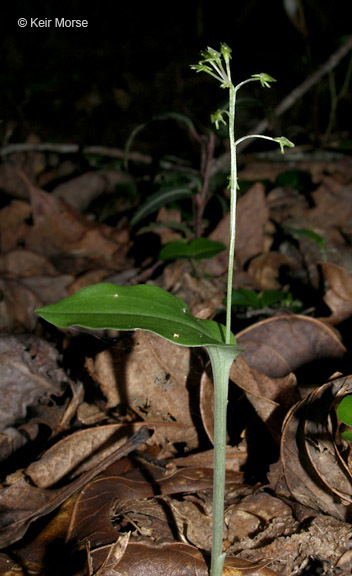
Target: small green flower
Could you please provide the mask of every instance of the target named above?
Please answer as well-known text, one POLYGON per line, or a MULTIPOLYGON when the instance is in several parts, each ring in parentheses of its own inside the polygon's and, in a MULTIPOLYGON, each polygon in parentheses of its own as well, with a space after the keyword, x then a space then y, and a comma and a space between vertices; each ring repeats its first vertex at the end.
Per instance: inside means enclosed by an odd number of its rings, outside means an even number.
POLYGON ((261 73, 259 74, 255 74, 251 76, 253 78, 259 80, 263 88, 264 87, 270 88, 270 82, 276 82, 276 80, 272 77, 269 75, 265 73, 261 73))
POLYGON ((295 144, 285 137, 276 137, 278 138, 273 138, 272 140, 278 143, 279 143, 282 155, 283 153, 284 155, 284 147, 286 146, 290 148, 292 148, 296 145, 293 145, 295 144))
POLYGON ((226 122, 223 117, 223 113, 228 113, 225 111, 223 111, 219 109, 213 114, 211 114, 211 122, 215 124, 217 130, 218 128, 219 130, 219 122, 224 123, 222 124, 226 125, 226 122))
POLYGON ((215 62, 216 64, 220 64, 221 62, 221 53, 217 51, 210 47, 207 47, 207 50, 201 52, 202 59, 199 63, 210 62, 215 62))
POLYGON ((212 69, 208 66, 202 63, 198 63, 200 64, 191 65, 190 67, 192 70, 196 70, 197 73, 202 72, 211 73, 212 71, 212 69))
POLYGON ((222 43, 221 46, 221 54, 226 62, 230 62, 229 61, 231 58, 231 54, 232 50, 231 49, 226 43, 222 43))

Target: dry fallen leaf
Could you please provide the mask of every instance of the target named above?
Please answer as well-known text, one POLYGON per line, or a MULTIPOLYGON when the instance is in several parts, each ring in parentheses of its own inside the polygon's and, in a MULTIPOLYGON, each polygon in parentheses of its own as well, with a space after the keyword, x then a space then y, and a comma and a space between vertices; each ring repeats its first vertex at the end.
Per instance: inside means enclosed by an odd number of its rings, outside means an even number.
POLYGON ((124 185, 133 183, 133 178, 127 173, 114 170, 97 170, 95 171, 89 171, 79 176, 72 178, 66 182, 55 187, 51 193, 55 197, 63 199, 68 204, 77 210, 82 211, 89 206, 90 203, 104 192, 109 193, 114 192, 119 185, 124 185))
POLYGON ((10 336, 0 335, 0 364, 1 370, 0 391, 2 399, 0 413, 0 429, 4 432, 8 426, 16 426, 25 419, 29 410, 35 414, 36 407, 48 401, 53 394, 59 396, 68 385, 68 379, 63 370, 57 367, 58 354, 56 348, 44 340, 30 335, 24 335, 10 336))
POLYGON ((24 243, 26 235, 28 231, 28 225, 26 221, 31 215, 31 208, 28 202, 12 200, 12 202, 0 210, 0 241, 1 253, 4 254, 14 249, 19 245, 24 243))
POLYGON ((284 414, 296 398, 297 394, 296 387, 296 378, 292 372, 280 378, 272 378, 250 366, 246 362, 243 356, 239 356, 232 365, 230 372, 230 380, 245 392, 248 399, 263 422, 266 424, 274 438, 279 441, 281 434, 281 426, 284 414))
POLYGON ((2 523, 0 527, 0 547, 5 548, 22 538, 30 524, 37 519, 48 514, 57 508, 73 494, 117 459, 123 457, 145 442, 149 436, 147 428, 141 428, 121 447, 108 456, 94 468, 67 485, 56 489, 44 489, 33 486, 23 477, 11 485, 3 488, 0 492, 0 507, 2 511, 2 523))
MULTIPOLYGON (((208 570, 207 565, 201 553, 193 546, 183 543, 171 542, 161 543, 154 545, 147 542, 132 542, 130 541, 123 556, 114 568, 114 573, 121 576, 128 573, 128 576, 170 576, 170 574, 176 574, 179 576, 208 576, 208 570)), ((103 563, 110 552, 110 546, 94 550, 91 553, 94 570, 97 570, 103 563)))
MULTIPOLYGON (((236 263, 241 269, 247 261, 261 253, 263 251, 265 242, 265 226, 269 217, 269 212, 266 201, 264 186, 260 183, 255 183, 244 195, 239 198, 237 209, 236 254, 236 263), (254 212, 253 206, 256 207, 254 212)), ((221 242, 228 247, 229 241, 229 236, 230 218, 227 212, 214 229, 209 236, 210 239, 221 242)), ((207 271, 217 276, 226 272, 228 265, 228 250, 222 252, 207 262, 207 271)))
POLYGON ((116 574, 116 566, 118 565, 124 554, 129 541, 129 535, 131 534, 127 533, 120 536, 116 542, 112 545, 106 558, 103 563, 95 573, 96 576, 109 576, 113 573, 116 574))
POLYGON ((63 253, 72 257, 88 258, 99 262, 99 267, 103 263, 111 269, 118 270, 125 265, 125 260, 129 247, 129 235, 127 229, 117 230, 103 224, 96 225, 90 222, 69 206, 62 200, 51 195, 37 187, 29 185, 33 219, 33 226, 28 227, 26 238, 26 247, 53 258, 57 257, 63 253))
POLYGON ((300 402, 294 405, 287 415, 283 427, 281 443, 281 460, 283 472, 289 493, 299 502, 311 508, 332 516, 341 520, 352 520, 352 474, 342 459, 334 442, 331 419, 331 414, 337 397, 352 392, 352 377, 342 377, 327 383, 315 389, 300 402))
POLYGON ((136 429, 140 428, 141 424, 135 425, 114 424, 85 429, 74 433, 57 442, 42 455, 40 459, 33 462, 26 468, 26 474, 37 487, 44 488, 51 487, 66 477, 71 480, 97 466, 112 453, 116 451, 136 429))
POLYGON ((271 568, 281 576, 291 576, 296 573, 313 575, 318 573, 325 574, 340 574, 344 576, 349 576, 351 565, 348 555, 350 550, 350 543, 352 535, 352 528, 350 524, 338 520, 332 517, 321 514, 316 517, 309 515, 304 522, 290 533, 268 538, 259 543, 256 536, 246 541, 242 549, 239 542, 240 556, 255 562, 261 562, 264 557, 272 559, 271 568))
POLYGON ((244 195, 239 198, 237 209, 236 251, 236 260, 242 269, 247 261, 263 252, 265 236, 264 235, 265 226, 269 218, 269 211, 266 202, 264 185, 261 183, 255 183, 244 195))
POLYGON ((323 274, 328 286, 327 290, 324 297, 325 302, 331 311, 331 315, 321 320, 327 320, 330 324, 335 325, 340 323, 352 316, 352 275, 345 269, 335 264, 329 262, 325 262, 321 264, 323 274))
POLYGON ((248 274, 250 278, 254 283, 258 289, 263 291, 270 290, 278 290, 283 288, 279 279, 280 275, 280 271, 284 268, 290 269, 293 265, 293 260, 286 255, 278 252, 267 252, 254 257, 250 262, 248 270, 248 274))
POLYGON ((130 341, 123 340, 116 346, 97 355, 94 362, 88 359, 88 365, 90 372, 101 388, 108 401, 108 406, 112 407, 118 404, 129 405, 139 416, 143 421, 155 424, 159 422, 164 425, 155 428, 154 442, 164 445, 167 451, 172 450, 172 443, 182 442, 186 444, 188 450, 197 446, 198 438, 190 408, 190 396, 194 385, 189 377, 190 363, 190 349, 183 347, 177 346, 152 334, 139 331, 134 334, 132 346, 130 341))
MULTIPOLYGON (((117 467, 113 466, 88 484, 80 494, 76 501, 66 539, 73 543, 84 541, 89 541, 92 547, 109 544, 115 540, 118 529, 118 519, 125 521, 132 515, 132 524, 135 530, 139 523, 138 533, 148 530, 153 532, 153 536, 156 540, 165 535, 170 536, 170 528, 166 526, 164 510, 157 505, 146 503, 144 499, 148 498, 152 500, 156 495, 165 496, 175 494, 192 493, 211 488, 212 484, 212 469, 181 469, 163 472, 158 468, 145 465, 143 470, 123 470, 119 462, 117 467), (148 510, 152 510, 155 517, 159 516, 160 523, 153 526, 148 518, 148 510), (140 514, 144 502, 146 514, 144 518, 140 515, 138 522, 133 517, 134 509, 140 514), (156 530, 162 526, 162 532, 158 535, 156 530), (115 525, 111 522, 115 515, 115 525), (100 514, 95 514, 98 509, 100 514)), ((232 474, 229 480, 229 485, 234 489, 238 486, 239 476, 232 474)))
POLYGON ((347 353, 338 333, 320 320, 301 315, 289 315, 266 319, 247 328, 236 335, 237 341, 244 349, 243 356, 248 365, 273 378, 280 378, 297 369, 307 364, 327 358, 341 358, 347 353))

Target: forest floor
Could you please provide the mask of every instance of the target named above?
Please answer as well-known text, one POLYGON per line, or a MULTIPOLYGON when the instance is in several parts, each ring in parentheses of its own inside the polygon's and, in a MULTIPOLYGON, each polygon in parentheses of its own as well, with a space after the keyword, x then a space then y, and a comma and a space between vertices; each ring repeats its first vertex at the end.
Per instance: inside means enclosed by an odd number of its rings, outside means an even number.
MULTIPOLYGON (((152 157, 131 148, 126 169, 123 150, 66 150, 57 144, 45 148, 34 138, 25 149, 3 150, 0 178, 2 197, 0 216, 0 391, 0 446, 1 470, 0 573, 13 576, 40 575, 206 575, 211 542, 213 429, 213 387, 208 358, 203 349, 179 347, 148 332, 59 330, 39 319, 34 311, 94 283, 111 282, 124 285, 151 283, 168 290, 186 302, 194 316, 224 321, 229 223, 226 150, 209 165, 211 176, 203 214, 194 217, 200 200, 191 184, 205 176, 184 159, 169 156, 152 157), (191 239, 198 225, 204 237, 223 243, 225 249, 211 258, 160 260, 160 249, 170 241, 191 239)), ((233 331, 244 351, 231 368, 228 413, 227 479, 224 536, 226 575, 351 575, 352 558, 352 445, 340 436, 344 427, 335 414, 341 398, 352 393, 351 355, 352 347, 352 156, 337 147, 317 149, 299 145, 282 156, 279 152, 242 154, 240 162, 233 311, 233 331)))

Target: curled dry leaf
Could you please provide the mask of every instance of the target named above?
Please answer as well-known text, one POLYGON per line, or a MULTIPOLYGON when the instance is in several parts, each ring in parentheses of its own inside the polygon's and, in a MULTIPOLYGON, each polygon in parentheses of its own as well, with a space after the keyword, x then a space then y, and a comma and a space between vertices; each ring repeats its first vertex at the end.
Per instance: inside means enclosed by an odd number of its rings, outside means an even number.
MULTIPOLYGON (((164 542, 156 546, 146 542, 129 542, 124 555, 114 566, 114 574, 120 575, 127 574, 131 576, 168 576, 173 573, 182 576, 208 576, 208 570, 206 562, 198 549, 185 543, 172 543, 164 542)), ((279 576, 279 574, 267 568, 271 561, 251 562, 242 558, 232 557, 227 557, 223 569, 223 576, 279 576)), ((96 569, 104 563, 104 557, 109 556, 111 547, 103 547, 91 552, 94 568, 96 569)))
MULTIPOLYGON (((129 542, 124 555, 114 567, 114 573, 120 575, 128 574, 128 576, 170 576, 170 574, 176 574, 180 576, 208 576, 208 570, 207 565, 202 555, 199 550, 192 546, 184 543, 160 543, 157 545, 153 545, 147 542, 129 542)), ((99 548, 91 552, 91 556, 94 570, 98 570, 105 560, 110 551, 111 546, 99 548)))
MULTIPOLYGON (((271 378, 248 365, 242 356, 239 356, 232 365, 230 372, 230 381, 243 390, 258 415, 267 426, 274 438, 279 442, 282 421, 285 413, 295 398, 296 378, 292 372, 281 378, 271 378)), ((214 444, 214 391, 213 382, 206 372, 203 372, 200 384, 200 409, 203 425, 210 440, 214 444)), ((241 447, 237 455, 237 464, 240 468, 246 455, 241 447)), ((233 459, 234 454, 228 456, 233 459)))
POLYGON ((125 456, 139 446, 145 443, 149 436, 147 428, 143 427, 134 434, 125 444, 109 455, 94 468, 83 474, 72 482, 62 487, 54 489, 45 489, 33 486, 23 477, 14 484, 4 488, 0 492, 0 508, 2 512, 0 527, 0 548, 6 547, 21 539, 30 524, 35 520, 53 511, 83 486, 116 460, 125 456))
POLYGON ((352 516, 352 473, 341 457, 334 439, 333 423, 334 419, 332 412, 337 399, 346 394, 352 392, 352 377, 343 377, 320 386, 307 395, 305 399, 293 406, 285 420, 282 433, 281 448, 281 459, 284 477, 290 494, 299 502, 306 506, 342 520, 350 520, 352 516))
POLYGON ((83 430, 72 434, 66 437, 55 444, 44 453, 39 460, 32 462, 26 469, 26 473, 35 485, 41 488, 47 488, 54 485, 65 477, 72 479, 92 469, 114 452, 121 446, 131 434, 132 428, 139 429, 143 424, 128 425, 120 424, 95 427, 83 430))
POLYGON ((201 378, 200 385, 200 394, 199 398, 200 404, 200 411, 204 428, 212 444, 214 444, 214 387, 213 382, 209 375, 204 371, 201 378))
POLYGON ((331 324, 334 325, 338 324, 352 316, 352 276, 347 270, 342 267, 332 263, 326 262, 321 264, 324 277, 329 286, 323 299, 331 311, 331 315, 325 319, 331 324))
POLYGON ((347 352, 337 332, 320 320, 300 315, 286 315, 267 319, 257 323, 242 331, 236 335, 237 343, 244 348, 243 356, 249 366, 273 378, 281 378, 307 364, 324 359, 341 358, 347 352))

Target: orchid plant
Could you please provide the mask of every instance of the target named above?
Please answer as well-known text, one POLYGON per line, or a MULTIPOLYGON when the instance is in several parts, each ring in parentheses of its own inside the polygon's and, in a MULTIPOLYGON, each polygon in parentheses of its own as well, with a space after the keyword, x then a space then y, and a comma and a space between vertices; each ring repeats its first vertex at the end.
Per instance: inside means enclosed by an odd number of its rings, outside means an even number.
POLYGON ((119 286, 109 283, 102 283, 85 288, 57 303, 40 308, 36 311, 39 316, 60 328, 65 328, 73 325, 93 329, 142 330, 153 332, 163 338, 181 346, 194 347, 204 347, 209 354, 213 375, 215 403, 213 505, 213 531, 210 576, 222 576, 225 555, 222 551, 225 487, 226 441, 226 420, 229 374, 232 363, 241 351, 231 330, 231 301, 233 281, 236 229, 237 161, 237 145, 249 138, 262 138, 279 144, 282 154, 285 146, 293 148, 294 144, 284 137, 275 138, 256 134, 244 136, 236 140, 235 135, 235 116, 237 91, 248 82, 258 82, 267 89, 275 80, 266 73, 256 74, 235 86, 232 81, 230 68, 231 50, 226 44, 221 44, 220 52, 209 48, 201 53, 201 60, 191 68, 199 72, 205 72, 220 82, 221 88, 229 90, 229 110, 218 110, 210 117, 216 128, 222 123, 228 125, 231 167, 230 182, 230 218, 228 270, 225 326, 213 320, 200 319, 192 315, 186 303, 174 295, 154 285, 119 286))

